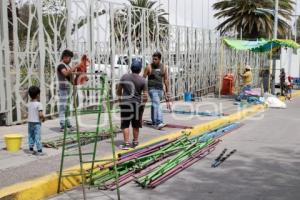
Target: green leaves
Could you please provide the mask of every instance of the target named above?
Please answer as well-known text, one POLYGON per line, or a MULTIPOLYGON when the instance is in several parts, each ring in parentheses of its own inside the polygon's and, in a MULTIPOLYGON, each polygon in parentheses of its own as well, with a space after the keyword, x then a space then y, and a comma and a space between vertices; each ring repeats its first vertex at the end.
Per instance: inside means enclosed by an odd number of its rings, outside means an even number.
MULTIPOLYGON (((253 39, 258 38, 271 38, 273 33, 274 15, 275 0, 221 0, 213 5, 213 8, 218 11, 214 16, 218 19, 225 19, 216 28, 222 35, 229 34, 233 32, 238 32, 239 36, 243 35, 243 38, 253 39)), ((285 37, 289 32, 290 27, 288 22, 291 18, 295 3, 293 0, 279 0, 279 12, 278 31, 279 37, 285 37)))

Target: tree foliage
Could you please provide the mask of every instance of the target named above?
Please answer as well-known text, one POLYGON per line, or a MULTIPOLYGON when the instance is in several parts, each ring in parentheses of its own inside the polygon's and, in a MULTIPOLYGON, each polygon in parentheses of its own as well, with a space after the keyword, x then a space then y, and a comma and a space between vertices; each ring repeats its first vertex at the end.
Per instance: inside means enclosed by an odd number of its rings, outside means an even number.
MULTIPOLYGON (((213 7, 217 12, 214 16, 218 19, 224 19, 224 21, 215 28, 223 35, 227 34, 233 31, 237 32, 245 38, 255 39, 256 38, 271 38, 273 33, 274 21, 275 0, 221 0, 213 5, 213 7)), ((291 19, 291 17, 294 7, 295 2, 292 0, 280 0, 279 3, 278 37, 285 37, 289 33, 290 27, 288 23, 291 19)))

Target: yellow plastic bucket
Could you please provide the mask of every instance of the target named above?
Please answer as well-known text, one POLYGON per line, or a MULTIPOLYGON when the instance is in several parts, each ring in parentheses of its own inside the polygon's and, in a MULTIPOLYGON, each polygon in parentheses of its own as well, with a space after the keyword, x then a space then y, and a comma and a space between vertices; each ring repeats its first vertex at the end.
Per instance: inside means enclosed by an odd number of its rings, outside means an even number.
POLYGON ((14 152, 19 151, 21 147, 23 135, 19 134, 6 134, 8 135, 4 135, 5 143, 6 143, 6 147, 7 151, 14 152))

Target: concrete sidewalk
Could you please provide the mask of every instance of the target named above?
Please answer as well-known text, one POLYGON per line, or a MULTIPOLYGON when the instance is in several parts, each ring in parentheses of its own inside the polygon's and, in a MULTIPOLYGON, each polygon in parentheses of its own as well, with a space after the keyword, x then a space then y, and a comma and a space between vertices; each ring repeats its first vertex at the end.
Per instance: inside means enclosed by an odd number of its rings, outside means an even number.
MULTIPOLYGON (((52 172, 58 171, 60 162, 61 149, 50 149, 44 148, 45 156, 36 156, 26 153, 27 148, 27 124, 20 125, 5 127, 0 127, 0 178, 0 188, 46 175, 52 172), (3 149, 5 145, 3 141, 3 136, 8 133, 20 133, 24 135, 23 149, 15 153, 10 153, 3 149)), ((239 106, 233 105, 233 101, 229 99, 204 98, 202 102, 193 102, 189 103, 181 102, 176 102, 174 105, 175 109, 196 110, 200 112, 214 112, 231 114, 240 110, 239 106)), ((217 118, 217 117, 192 116, 184 114, 175 114, 165 113, 164 118, 166 123, 178 124, 182 125, 191 126, 198 125, 217 118)), ((42 136, 43 140, 47 140, 63 134, 59 132, 58 125, 58 119, 54 120, 49 120, 42 124, 42 136)), ((145 127, 141 129, 140 142, 145 142, 155 138, 175 131, 176 129, 165 128, 165 131, 159 131, 145 127)), ((99 156, 108 155, 111 151, 111 146, 108 140, 100 141, 99 143, 97 154, 99 156)), ((96 122, 96 115, 86 115, 79 118, 85 129, 90 129, 96 122)), ((79 163, 77 158, 66 159, 66 167, 72 166, 79 163)), ((116 139, 116 147, 122 142, 122 136, 120 133, 116 139)), ((150 109, 146 109, 144 116, 144 119, 150 119, 150 109)), ((119 124, 119 112, 114 115, 114 124, 119 124)), ((101 125, 106 126, 108 118, 104 117, 101 125)), ((91 145, 87 145, 82 148, 86 151, 91 150, 91 145)))
MULTIPOLYGON (((243 127, 224 137, 223 141, 213 153, 186 170, 185 170, 153 190, 142 189, 133 182, 121 188, 121 199, 140 200, 154 200, 158 199, 175 200, 197 199, 198 200, 276 200, 298 200, 300 196, 300 133, 300 128, 299 124, 300 118, 300 97, 288 102, 288 109, 269 109, 265 112, 243 121, 245 124, 243 127), (229 150, 237 149, 237 152, 221 165, 217 168, 211 168, 211 163, 224 148, 229 150)), ((109 200, 116 199, 115 192, 100 191, 96 189, 87 190, 88 199, 93 200, 109 200)), ((82 199, 82 192, 80 187, 52 198, 50 200, 78 200, 82 199)))

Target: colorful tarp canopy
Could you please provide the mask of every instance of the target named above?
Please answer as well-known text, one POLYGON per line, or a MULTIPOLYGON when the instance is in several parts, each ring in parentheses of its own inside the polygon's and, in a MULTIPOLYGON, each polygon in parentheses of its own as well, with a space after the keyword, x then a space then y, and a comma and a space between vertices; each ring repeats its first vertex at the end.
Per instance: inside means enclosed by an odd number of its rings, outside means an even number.
POLYGON ((265 39, 254 41, 241 40, 231 39, 224 39, 224 43, 228 46, 235 49, 240 50, 249 50, 255 52, 267 52, 274 48, 285 47, 296 49, 300 48, 300 45, 292 40, 279 39, 273 40, 263 40, 265 39))

